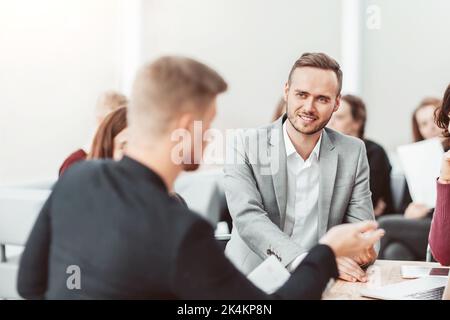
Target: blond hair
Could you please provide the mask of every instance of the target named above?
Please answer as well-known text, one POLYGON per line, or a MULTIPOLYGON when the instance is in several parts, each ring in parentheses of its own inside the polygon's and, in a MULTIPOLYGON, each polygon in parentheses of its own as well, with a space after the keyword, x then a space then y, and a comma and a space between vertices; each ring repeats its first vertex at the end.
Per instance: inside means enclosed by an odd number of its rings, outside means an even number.
POLYGON ((122 107, 126 107, 128 104, 128 100, 126 96, 121 93, 116 91, 111 90, 103 93, 98 97, 96 106, 97 118, 101 121, 109 114, 114 111, 122 107))
POLYGON ((182 112, 204 112, 216 96, 227 90, 227 85, 223 78, 215 71, 207 66, 190 58, 175 56, 165 56, 145 66, 139 71, 134 83, 128 117, 130 127, 153 133, 164 133, 168 122, 174 119, 182 112))

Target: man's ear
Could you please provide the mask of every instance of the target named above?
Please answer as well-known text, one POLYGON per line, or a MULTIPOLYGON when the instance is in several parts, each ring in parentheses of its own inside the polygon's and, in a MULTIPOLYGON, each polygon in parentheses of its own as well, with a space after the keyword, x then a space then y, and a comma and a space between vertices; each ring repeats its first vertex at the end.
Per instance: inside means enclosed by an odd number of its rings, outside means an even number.
POLYGON ((341 101, 341 95, 338 95, 336 99, 336 102, 334 107, 333 112, 335 112, 339 109, 341 101))
POLYGON ((193 128, 194 117, 193 116, 191 113, 183 113, 178 119, 176 123, 176 129, 184 129, 188 131, 191 131, 193 128))

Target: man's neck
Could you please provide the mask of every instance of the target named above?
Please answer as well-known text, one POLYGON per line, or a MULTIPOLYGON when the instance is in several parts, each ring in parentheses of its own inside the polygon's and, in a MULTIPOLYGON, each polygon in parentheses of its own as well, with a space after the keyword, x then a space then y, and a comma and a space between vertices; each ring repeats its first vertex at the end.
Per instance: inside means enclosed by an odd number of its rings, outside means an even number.
POLYGON ((323 129, 311 135, 307 135, 299 132, 294 128, 288 118, 287 120, 286 127, 288 135, 293 145, 297 152, 304 160, 308 159, 315 147, 319 140, 322 133, 323 129))
POLYGON ((163 144, 159 144, 151 147, 148 145, 144 145, 137 143, 129 143, 127 146, 127 150, 125 154, 129 157, 141 163, 153 171, 161 177, 170 193, 172 193, 174 188, 174 183, 181 170, 180 166, 178 166, 170 159, 171 151, 171 146, 166 146, 163 144))

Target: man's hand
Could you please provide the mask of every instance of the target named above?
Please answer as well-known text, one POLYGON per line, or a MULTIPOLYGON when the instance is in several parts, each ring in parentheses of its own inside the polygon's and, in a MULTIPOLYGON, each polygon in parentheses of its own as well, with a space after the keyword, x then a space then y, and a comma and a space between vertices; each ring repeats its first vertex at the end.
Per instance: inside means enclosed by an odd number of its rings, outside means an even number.
POLYGON ((327 245, 332 249, 336 257, 348 257, 359 256, 364 252, 373 247, 376 242, 385 234, 384 230, 378 228, 377 222, 373 221, 366 221, 357 223, 337 225, 330 229, 319 241, 319 243, 327 245))
POLYGON ((358 256, 353 257, 353 260, 360 266, 364 268, 364 267, 369 265, 371 264, 377 259, 378 255, 374 248, 374 246, 362 251, 358 256))
POLYGON ((339 257, 336 259, 339 273, 339 278, 346 281, 352 282, 356 282, 358 281, 363 282, 367 282, 367 277, 366 273, 353 259, 346 257, 339 257))
POLYGON ((368 261, 372 262, 376 258, 376 254, 373 248, 374 244, 384 235, 384 230, 378 229, 378 224, 374 221, 367 221, 358 223, 338 225, 330 229, 319 241, 319 243, 328 245, 332 249, 336 256, 339 274, 339 278, 347 281, 356 282, 356 281, 367 282, 367 275, 358 264, 355 260, 348 257, 357 257, 358 261, 364 264, 368 261))
POLYGON ((378 256, 373 246, 362 251, 359 255, 352 258, 343 257, 337 258, 337 261, 339 273, 339 278, 346 281, 353 282, 359 281, 362 282, 367 282, 367 277, 366 272, 362 269, 375 261, 378 256))

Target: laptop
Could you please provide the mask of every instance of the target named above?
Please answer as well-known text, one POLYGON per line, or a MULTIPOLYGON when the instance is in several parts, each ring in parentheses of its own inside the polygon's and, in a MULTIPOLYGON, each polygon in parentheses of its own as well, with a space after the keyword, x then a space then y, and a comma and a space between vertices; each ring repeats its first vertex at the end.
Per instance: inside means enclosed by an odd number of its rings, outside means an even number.
POLYGON ((398 283, 376 288, 371 288, 361 290, 361 295, 366 297, 385 300, 445 300, 450 299, 450 278, 446 277, 426 277, 417 279, 405 281, 398 283))

